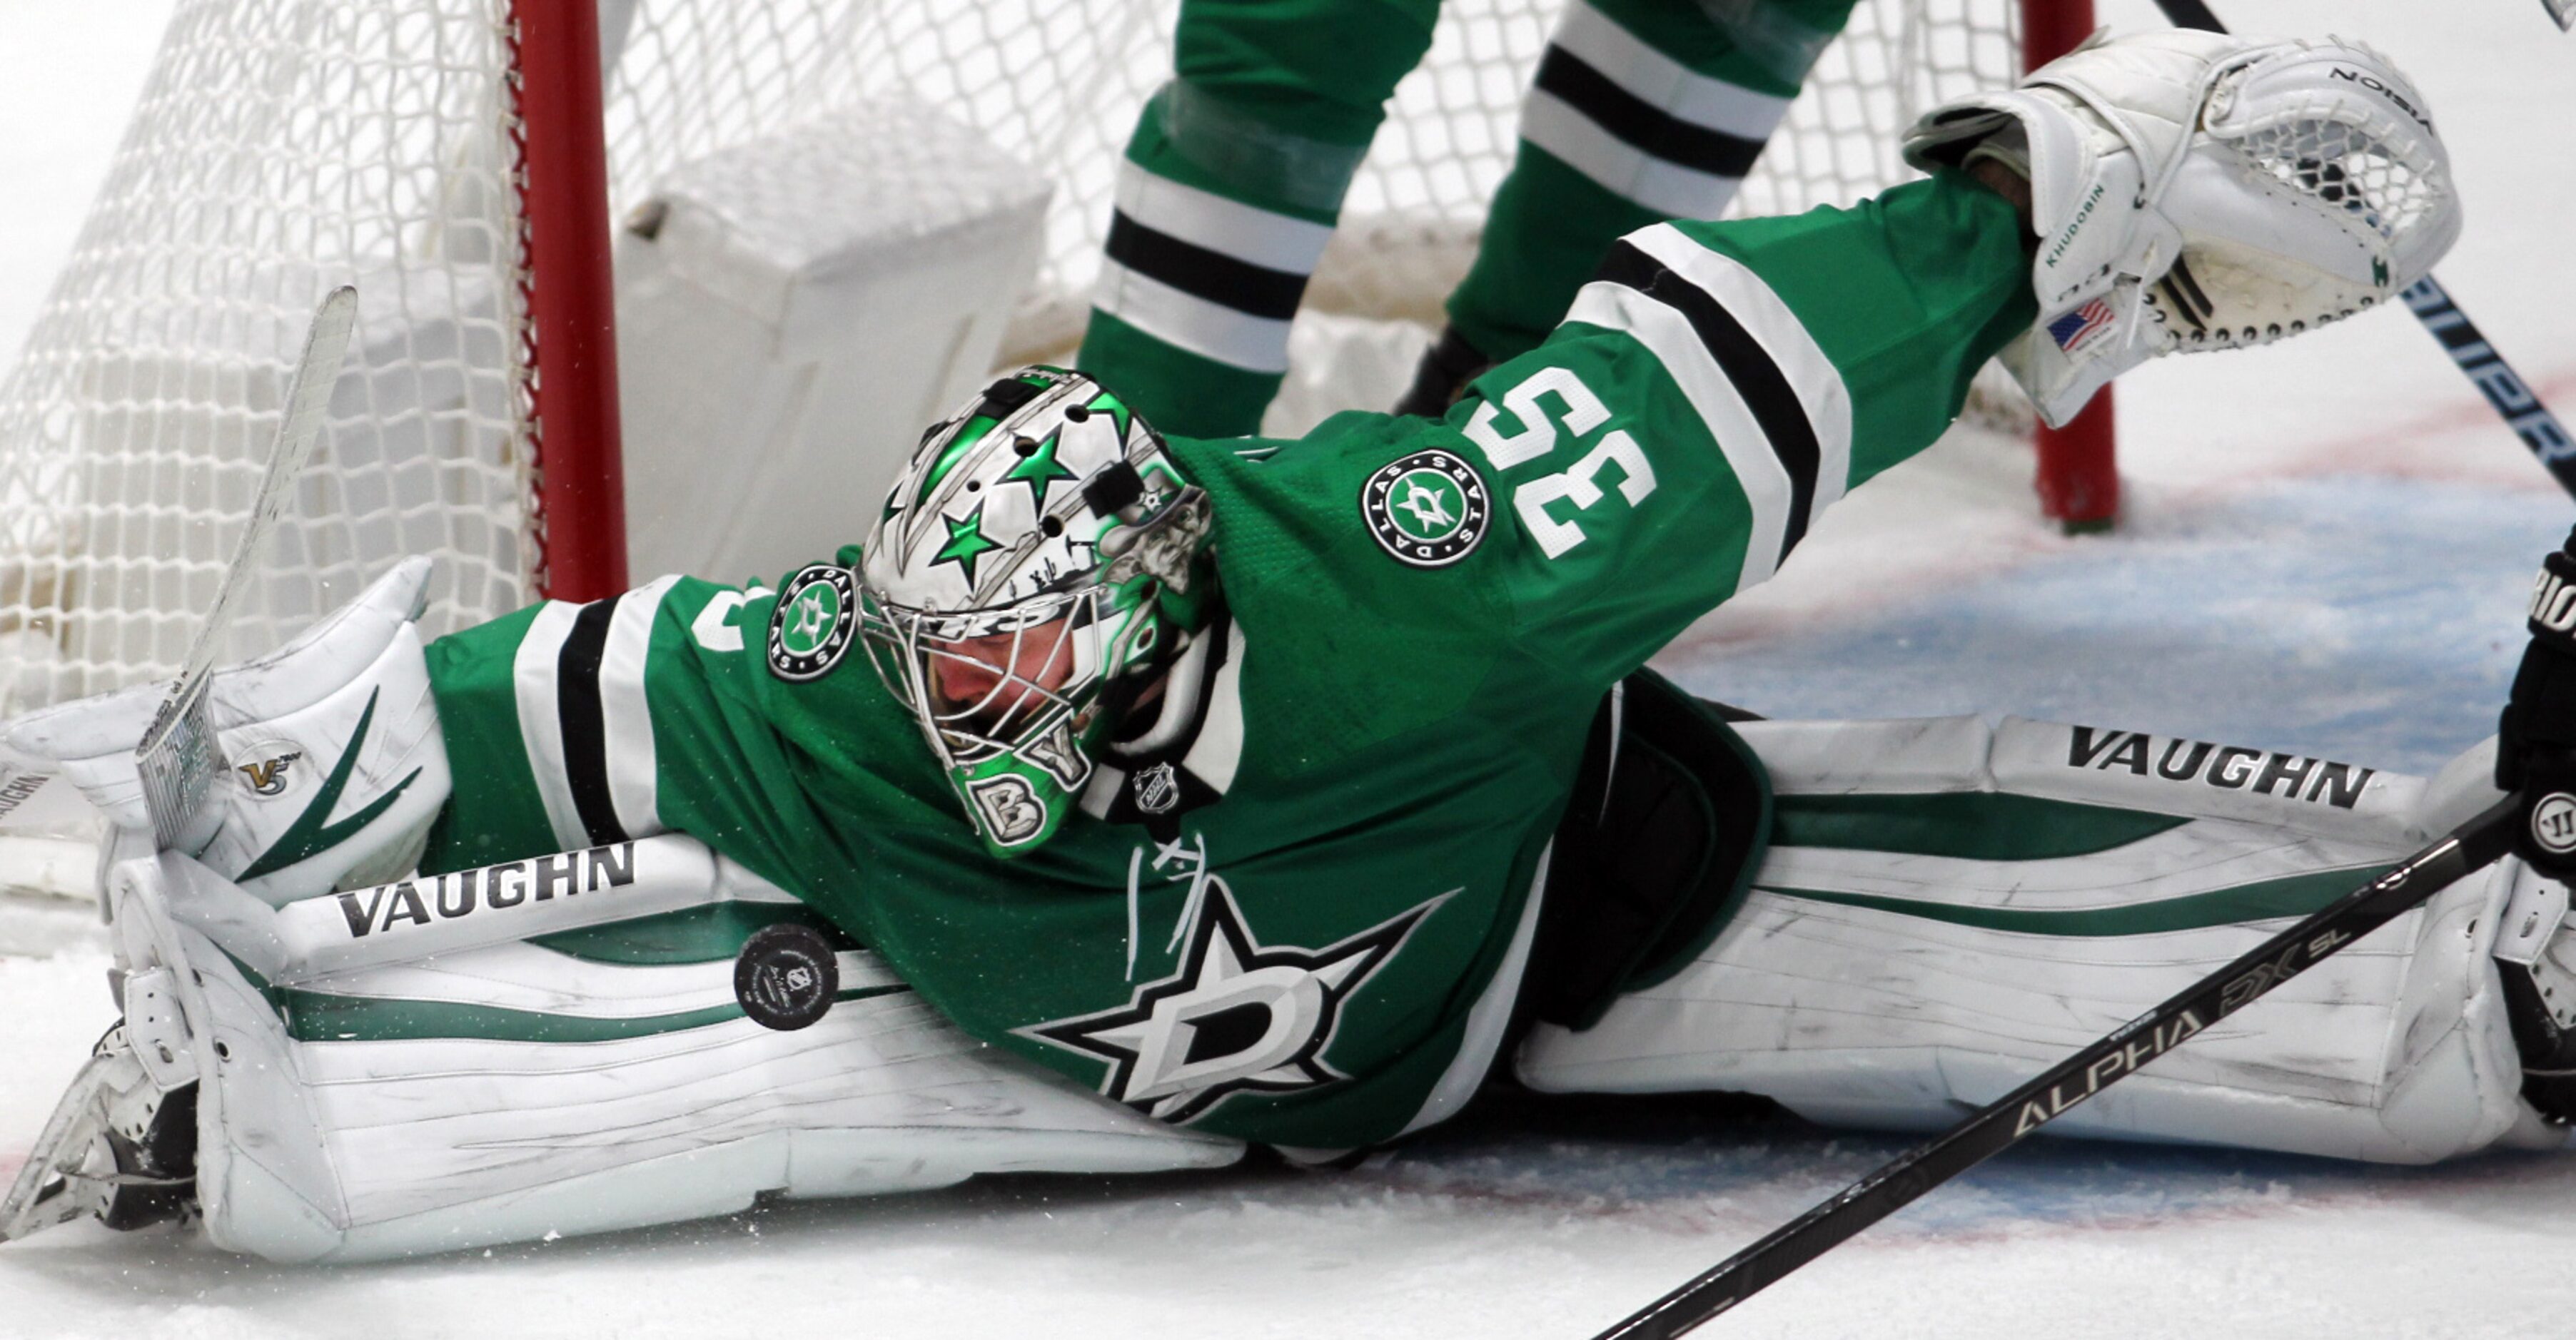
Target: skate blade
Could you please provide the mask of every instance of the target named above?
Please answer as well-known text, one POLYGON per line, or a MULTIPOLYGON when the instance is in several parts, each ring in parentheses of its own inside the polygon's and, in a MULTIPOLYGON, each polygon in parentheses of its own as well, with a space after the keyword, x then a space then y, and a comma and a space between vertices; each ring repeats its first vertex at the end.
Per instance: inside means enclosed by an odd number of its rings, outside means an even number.
POLYGON ((5 1199, 0 1199, 0 1242, 14 1241, 82 1216, 92 1208, 74 1191, 82 1182, 99 1180, 83 1174, 78 1163, 86 1158, 93 1141, 106 1130, 106 1117, 101 1096, 113 1057, 93 1056, 76 1075, 20 1169, 5 1199))

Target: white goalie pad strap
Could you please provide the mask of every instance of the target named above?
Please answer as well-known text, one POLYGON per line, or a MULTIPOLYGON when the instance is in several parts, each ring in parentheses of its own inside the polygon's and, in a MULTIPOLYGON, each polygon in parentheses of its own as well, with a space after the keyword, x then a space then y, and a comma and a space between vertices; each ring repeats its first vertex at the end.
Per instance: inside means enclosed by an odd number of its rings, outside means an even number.
POLYGON ((2521 871, 2503 911, 2494 956, 2500 961, 2528 968, 2540 962, 2543 951, 2562 939, 2556 932, 2570 910, 2570 893, 2566 884, 2539 876, 2525 867, 2521 871))
POLYGON ((201 1071, 199 1193, 215 1243, 278 1260, 361 1260, 738 1212, 764 1192, 811 1198, 931 1188, 997 1170, 1119 1172, 1222 1165, 1240 1156, 1240 1144, 1156 1123, 964 1036, 865 953, 841 951, 839 996, 819 1022, 789 1033, 761 1027, 734 1004, 732 958, 674 962, 511 941, 315 977, 292 989, 261 982, 193 924, 238 929, 193 907, 253 902, 182 856, 121 865, 113 885, 121 930, 159 929, 128 952, 132 962, 178 964, 201 1071))
POLYGON ((2551 1024, 2561 1031, 2576 1029, 2576 927, 2569 924, 2571 897, 2568 885, 2535 872, 2515 858, 2504 863, 2513 871, 2511 895, 2502 912, 2494 955, 2499 963, 2528 974, 2537 1006, 2547 1013, 2551 1024))
MULTIPOLYGON (((1738 729, 1766 762, 1787 815, 1800 794, 1885 798, 1870 814, 1901 810, 1905 798, 1991 792, 2088 806, 2066 836, 2010 851, 1871 850, 1868 828, 1854 825, 1831 841, 1786 822, 1739 913, 1695 961, 1667 980, 1623 996, 1596 1026, 1580 1033, 1542 1026, 1522 1047, 1518 1073, 1542 1091, 1639 1092, 1717 1089, 1763 1093, 1818 1121, 1897 1129, 1944 1128, 2277 933, 2310 904, 2319 905, 2410 850, 2415 778, 2328 772, 2298 755, 2230 755, 2229 780, 2210 781, 2221 746, 2210 745, 2189 777, 2156 773, 2169 751, 2178 775, 2195 745, 2131 733, 2091 732, 2089 761, 2070 761, 2079 728, 2007 721, 1986 749, 1973 717, 1931 723, 1746 723, 1738 729), (2147 775, 2099 759, 2141 740, 2147 775), (1875 743, 1888 760, 1888 782, 1871 786, 1863 763, 1875 743), (2078 821, 2108 825, 2090 840, 2071 830, 2078 821), (2353 803, 2335 804, 2337 776, 2353 803)), ((2513 881, 2509 863, 2472 875, 2050 1124, 2051 1133, 2215 1143, 2395 1162, 2428 1161, 2544 1134, 2518 1096, 2520 1074, 2490 953, 2513 881)))

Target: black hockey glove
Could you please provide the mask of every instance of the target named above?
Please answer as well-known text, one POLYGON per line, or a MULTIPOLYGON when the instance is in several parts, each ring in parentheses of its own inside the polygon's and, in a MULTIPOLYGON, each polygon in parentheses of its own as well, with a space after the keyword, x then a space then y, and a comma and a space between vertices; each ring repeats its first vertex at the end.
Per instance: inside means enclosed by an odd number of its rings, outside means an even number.
POLYGON ((2547 556, 2534 586, 2528 612, 2529 641, 2500 722, 2496 774, 2498 787, 2523 793, 2525 818, 2516 836, 2517 853, 2538 871, 2562 878, 2576 873, 2576 532, 2572 532, 2564 548, 2547 556))

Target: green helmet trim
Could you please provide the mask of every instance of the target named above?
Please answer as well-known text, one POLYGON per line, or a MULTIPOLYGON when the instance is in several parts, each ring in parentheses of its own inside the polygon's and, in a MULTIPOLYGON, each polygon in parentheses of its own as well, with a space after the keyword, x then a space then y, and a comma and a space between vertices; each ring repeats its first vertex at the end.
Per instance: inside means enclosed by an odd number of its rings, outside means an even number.
POLYGON ((1000 421, 990 416, 978 414, 970 418, 950 437, 929 469, 922 477, 918 492, 924 495, 934 491, 947 476, 1000 421))

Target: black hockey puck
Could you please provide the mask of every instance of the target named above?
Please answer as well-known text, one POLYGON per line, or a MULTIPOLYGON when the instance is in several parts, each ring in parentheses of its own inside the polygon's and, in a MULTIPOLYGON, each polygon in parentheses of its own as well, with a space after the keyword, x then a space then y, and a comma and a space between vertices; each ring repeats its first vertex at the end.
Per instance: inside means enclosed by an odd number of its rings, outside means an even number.
POLYGON ((737 957, 734 975, 734 991, 745 1014, 758 1024, 777 1031, 795 1031, 812 1025, 828 1013, 838 989, 837 963, 830 943, 813 928, 794 922, 782 922, 762 928, 747 939, 737 957))

